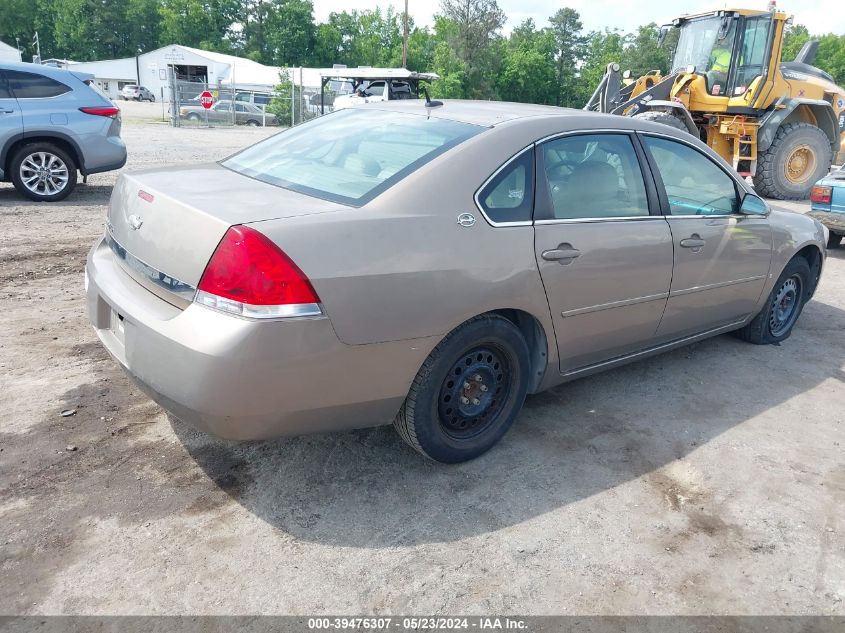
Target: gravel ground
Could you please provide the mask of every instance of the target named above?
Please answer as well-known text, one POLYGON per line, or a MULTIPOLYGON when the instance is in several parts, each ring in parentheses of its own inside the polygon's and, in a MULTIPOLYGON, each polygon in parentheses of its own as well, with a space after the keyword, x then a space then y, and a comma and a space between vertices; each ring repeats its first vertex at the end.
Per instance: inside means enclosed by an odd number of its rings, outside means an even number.
MULTIPOLYGON (((103 229, 105 206, 116 174, 95 175, 66 201, 49 206, 23 202, 9 185, 0 184, 0 421, 0 614, 311 614, 316 613, 845 614, 845 437, 845 248, 831 254, 821 286, 787 343, 757 348, 726 335, 531 397, 513 430, 490 454, 469 464, 451 467, 430 464, 405 446, 390 428, 242 444, 214 440, 172 419, 134 388, 101 348, 84 315, 83 270, 86 251, 103 229)), ((270 130, 192 130, 129 122, 124 132, 130 152, 129 168, 218 158, 268 134, 270 130)))

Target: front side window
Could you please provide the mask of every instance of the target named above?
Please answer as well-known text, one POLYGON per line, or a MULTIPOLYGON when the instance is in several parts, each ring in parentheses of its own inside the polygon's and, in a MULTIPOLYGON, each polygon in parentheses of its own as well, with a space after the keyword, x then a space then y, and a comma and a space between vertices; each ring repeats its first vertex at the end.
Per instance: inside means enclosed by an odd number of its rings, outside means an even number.
POLYGON ((38 74, 8 70, 6 71, 8 80, 12 91, 16 98, 20 99, 43 98, 54 97, 68 92, 72 89, 62 83, 47 77, 38 74))
POLYGON ((383 96, 385 87, 385 84, 381 82, 370 84, 366 90, 366 94, 370 96, 383 96))
POLYGON ((728 215, 738 211, 738 198, 734 180, 711 160, 698 151, 682 143, 658 137, 645 136, 644 140, 653 157, 664 185, 672 215, 728 215))
POLYGON ((554 219, 605 218, 649 215, 648 201, 642 173, 637 156, 630 137, 625 134, 589 134, 563 137, 544 143, 541 150, 546 182, 554 219))
POLYGON ((271 184, 318 197, 352 205, 364 204, 431 160, 484 130, 481 126, 421 115, 364 109, 344 109, 332 114, 315 119, 262 141, 223 161, 222 165, 237 172, 271 184))
POLYGON ((530 221, 532 217, 533 203, 534 161, 534 150, 527 150, 521 154, 507 165, 487 183, 479 193, 477 198, 480 205, 489 219, 497 223, 530 221))

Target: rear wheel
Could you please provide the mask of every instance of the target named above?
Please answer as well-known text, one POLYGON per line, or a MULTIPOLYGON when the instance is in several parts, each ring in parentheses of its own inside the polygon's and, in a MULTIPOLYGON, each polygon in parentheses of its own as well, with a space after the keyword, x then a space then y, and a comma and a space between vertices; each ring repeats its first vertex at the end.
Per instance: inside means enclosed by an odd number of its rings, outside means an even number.
POLYGON ((200 121, 200 116, 196 113, 189 113, 186 118, 192 122, 196 122, 200 121))
POLYGON ((526 395, 530 363, 526 344, 518 328, 510 321, 497 315, 483 315, 468 321, 448 335, 431 353, 418 373, 394 424, 401 437, 417 451, 434 460, 446 463, 458 463, 478 457, 497 443, 510 427, 521 409, 526 395))
POLYGON ((827 174, 831 166, 832 154, 830 142, 826 134, 820 128, 808 123, 789 123, 780 127, 771 146, 763 152, 759 153, 756 173, 753 179, 756 192, 767 197, 786 200, 802 200, 808 198, 813 184, 827 174))
POLYGON ((801 256, 794 258, 788 263, 775 284, 763 309, 749 324, 735 333, 740 339, 756 344, 771 344, 778 343, 788 338, 810 294, 812 275, 807 261, 801 256))
POLYGON ((61 200, 67 197, 75 187, 77 179, 77 167, 72 157, 62 149, 51 143, 41 142, 23 146, 12 158, 10 165, 13 184, 19 193, 33 200, 41 202, 51 202, 61 200))
POLYGON ((686 125, 677 117, 667 112, 657 111, 650 111, 634 115, 635 119, 651 121, 659 123, 687 132, 689 132, 686 125))
POLYGON ((249 126, 255 127, 259 126, 259 122, 255 120, 247 120, 246 125, 249 126))
POLYGON ((831 232, 828 239, 827 246, 828 249, 838 248, 841 244, 843 237, 842 235, 838 235, 831 232))

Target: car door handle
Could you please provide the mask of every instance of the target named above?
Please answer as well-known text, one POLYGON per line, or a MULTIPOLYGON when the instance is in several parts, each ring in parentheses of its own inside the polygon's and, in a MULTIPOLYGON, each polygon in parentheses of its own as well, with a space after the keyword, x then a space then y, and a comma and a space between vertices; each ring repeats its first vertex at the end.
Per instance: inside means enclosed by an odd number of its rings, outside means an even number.
POLYGON ((580 256, 581 252, 577 249, 573 248, 570 244, 562 244, 556 249, 543 251, 541 255, 544 260, 549 261, 557 261, 563 264, 568 264, 574 259, 580 256))
POLYGON ((706 243, 698 234, 694 234, 688 238, 684 239, 680 241, 680 246, 684 248, 699 249, 704 247, 706 243))
POLYGON ((0 109, 0 114, 9 114, 14 113, 14 110, 2 109, 0 109))

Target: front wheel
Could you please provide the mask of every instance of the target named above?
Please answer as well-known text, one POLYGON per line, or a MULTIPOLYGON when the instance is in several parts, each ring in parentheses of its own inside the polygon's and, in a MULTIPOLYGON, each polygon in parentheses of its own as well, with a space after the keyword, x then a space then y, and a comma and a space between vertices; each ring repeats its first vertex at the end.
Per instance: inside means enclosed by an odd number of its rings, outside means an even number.
POLYGON ((778 130, 774 140, 768 149, 759 153, 757 169, 753 179, 755 189, 758 194, 766 197, 787 200, 804 200, 808 198, 813 184, 826 175, 830 169, 832 158, 831 144, 826 134, 819 128, 809 123, 800 122, 783 124, 778 130))
POLYGON ((75 187, 77 179, 77 167, 72 157, 62 149, 51 143, 41 142, 23 146, 13 157, 10 164, 12 181, 18 192, 34 201, 43 202, 52 202, 61 200, 67 197, 75 187))
POLYGON ((510 321, 498 315, 481 315, 463 324, 446 337, 431 353, 416 376, 408 395, 394 422, 395 427, 402 438, 416 450, 427 457, 443 463, 459 463, 478 457, 496 444, 511 426, 519 413, 526 397, 530 364, 527 346, 518 328, 510 321))
POLYGON ((803 308, 811 293, 811 282, 813 278, 807 261, 802 257, 797 256, 788 263, 775 284, 763 309, 754 319, 735 333, 738 337, 748 342, 761 345, 780 343, 788 338, 803 308))
POLYGON ((247 120, 246 125, 249 126, 253 127, 257 127, 260 125, 258 121, 254 120, 247 120))

